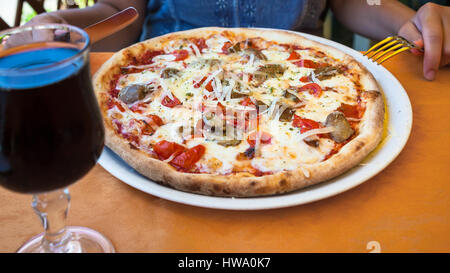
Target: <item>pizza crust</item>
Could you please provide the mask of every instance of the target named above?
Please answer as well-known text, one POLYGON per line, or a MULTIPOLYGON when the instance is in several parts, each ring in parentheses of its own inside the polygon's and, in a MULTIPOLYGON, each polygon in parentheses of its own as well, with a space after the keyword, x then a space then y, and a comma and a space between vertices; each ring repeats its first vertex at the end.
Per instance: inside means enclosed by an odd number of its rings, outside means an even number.
POLYGON ((103 64, 94 76, 94 89, 102 107, 102 97, 100 93, 109 88, 109 83, 115 74, 120 73, 120 66, 124 66, 132 56, 138 56, 148 49, 158 49, 165 41, 187 37, 205 37, 226 30, 231 31, 237 35, 242 35, 246 37, 260 37, 282 43, 294 43, 302 38, 301 44, 309 43, 313 46, 322 48, 328 53, 332 54, 350 65, 358 66, 363 72, 360 77, 365 89, 361 97, 366 106, 366 111, 360 123, 359 135, 342 147, 340 151, 327 160, 314 164, 304 164, 298 169, 257 177, 247 173, 238 173, 226 175, 188 173, 180 172, 167 163, 151 157, 131 145, 125 140, 117 135, 111 124, 105 122, 105 139, 106 145, 122 158, 127 163, 141 174, 158 183, 172 187, 179 190, 206 195, 244 197, 272 195, 286 193, 328 180, 341 174, 355 166, 362 160, 377 146, 381 139, 383 130, 384 108, 384 102, 383 97, 373 76, 359 63, 348 55, 332 47, 315 42, 288 31, 276 30, 234 29, 212 28, 197 29, 169 34, 142 42, 119 51, 103 64))

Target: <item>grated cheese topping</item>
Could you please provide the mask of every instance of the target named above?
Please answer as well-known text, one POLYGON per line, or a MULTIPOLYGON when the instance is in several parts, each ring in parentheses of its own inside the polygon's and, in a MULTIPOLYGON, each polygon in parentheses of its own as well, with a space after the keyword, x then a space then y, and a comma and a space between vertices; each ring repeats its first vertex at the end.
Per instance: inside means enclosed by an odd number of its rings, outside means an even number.
MULTIPOLYGON (((123 74, 118 78, 115 88, 120 91, 134 84, 152 87, 152 95, 146 95, 145 99, 129 105, 116 98, 114 100, 128 110, 123 112, 116 105, 107 111, 108 119, 119 121, 122 131, 133 131, 138 134, 142 134, 138 121, 149 115, 157 115, 165 123, 161 126, 152 126, 153 135, 141 135, 139 147, 145 150, 151 150, 151 146, 162 140, 174 142, 190 148, 200 144, 205 146, 205 155, 195 164, 198 171, 211 173, 226 174, 237 172, 250 166, 264 172, 273 173, 301 168, 308 177, 307 165, 323 161, 336 145, 332 139, 320 137, 336 129, 324 125, 328 115, 340 107, 342 103, 353 105, 357 104, 358 88, 353 77, 344 73, 320 80, 313 68, 302 67, 295 63, 303 59, 330 65, 338 65, 340 61, 311 54, 306 50, 295 50, 301 59, 295 60, 287 60, 290 54, 285 48, 275 43, 267 43, 267 48, 257 49, 266 59, 260 57, 254 52, 243 49, 236 53, 223 53, 224 44, 237 42, 221 35, 213 35, 204 41, 207 47, 201 50, 191 41, 171 41, 162 46, 164 54, 154 56, 150 65, 127 65, 125 69, 142 69, 142 71, 123 74), (290 121, 282 121, 284 111, 290 109, 299 117, 320 123, 322 127, 303 132, 290 121), (201 136, 192 137, 188 133, 202 120, 219 132, 206 132, 201 136), (310 92, 298 92, 299 88, 309 83, 314 83, 320 86, 323 92, 319 97, 310 92), (167 107, 160 104, 165 96, 173 100, 178 99, 180 104, 174 107, 167 107), (253 120, 234 121, 237 116, 248 117, 257 106, 262 106, 253 120), (171 53, 181 49, 187 50, 189 54, 186 59, 180 61, 171 53), (255 151, 254 156, 237 163, 237 158, 253 147, 255 151), (221 141, 237 138, 236 134, 240 136, 238 144, 225 146, 221 141), (163 79, 161 72, 169 67, 177 73, 163 79), (312 137, 317 140, 318 146, 314 147, 303 141, 312 137), (253 144, 247 138, 254 132, 258 132, 253 144), (270 140, 263 139, 262 131, 270 135, 270 140), (307 83, 300 81, 305 77, 309 77, 311 81, 307 83), (295 98, 289 102, 288 94, 295 98), (225 116, 221 111, 226 110, 225 116), (249 123, 253 125, 246 128, 249 123)), ((350 117, 350 121, 357 123, 357 119, 350 117)))

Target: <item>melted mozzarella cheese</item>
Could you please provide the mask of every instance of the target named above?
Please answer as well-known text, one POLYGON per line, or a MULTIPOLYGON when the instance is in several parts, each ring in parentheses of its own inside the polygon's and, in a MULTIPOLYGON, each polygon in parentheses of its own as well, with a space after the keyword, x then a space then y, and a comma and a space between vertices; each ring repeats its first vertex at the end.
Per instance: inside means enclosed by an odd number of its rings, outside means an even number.
POLYGON ((136 73, 127 74, 121 76, 116 87, 117 89, 121 90, 123 87, 134 84, 141 84, 145 85, 150 83, 157 79, 159 79, 159 74, 148 70, 144 70, 144 71, 136 73))
POLYGON ((321 122, 325 122, 328 115, 329 114, 339 107, 341 103, 340 100, 341 95, 337 94, 333 92, 327 92, 318 99, 306 92, 304 92, 303 97, 307 102, 305 106, 299 109, 297 109, 296 114, 304 118, 306 118, 321 122))
POLYGON ((268 50, 262 50, 262 52, 267 58, 270 63, 282 62, 284 63, 288 58, 290 54, 289 52, 277 50, 270 49, 268 50))
MULTIPOLYGON (((211 105, 215 107, 219 102, 229 109, 247 109, 241 103, 243 98, 231 98, 233 91, 250 94, 252 102, 261 101, 268 106, 260 113, 259 131, 269 133, 271 137, 270 143, 266 143, 257 137, 255 145, 256 156, 247 162, 253 167, 264 172, 274 172, 304 168, 307 175, 307 165, 322 161, 335 145, 331 139, 317 138, 319 146, 314 148, 304 142, 299 129, 293 127, 291 122, 280 122, 279 118, 284 108, 279 104, 287 89, 304 85, 300 78, 311 75, 313 69, 297 66, 287 59, 291 54, 279 46, 274 46, 262 51, 268 60, 261 60, 250 54, 246 60, 241 54, 222 54, 222 46, 231 40, 219 35, 215 35, 206 40, 207 47, 200 52, 197 47, 191 47, 189 57, 183 61, 174 61, 173 55, 162 55, 154 58, 158 68, 153 71, 148 70, 121 76, 117 86, 119 90, 128 85, 135 84, 148 84, 154 82, 159 85, 160 95, 150 101, 140 110, 144 112, 140 114, 129 111, 122 113, 115 106, 108 111, 108 116, 120 119, 122 123, 127 124, 133 119, 138 119, 150 114, 159 116, 165 124, 157 128, 152 136, 142 136, 142 143, 147 146, 164 140, 181 144, 189 148, 201 144, 206 148, 204 156, 197 163, 198 169, 203 172, 226 174, 233 172, 238 156, 251 147, 247 139, 251 131, 241 134, 240 145, 224 147, 212 138, 204 137, 193 138, 181 132, 191 132, 198 121, 205 118, 199 110, 202 105, 211 105), (277 77, 269 77, 259 86, 253 86, 249 77, 265 64, 280 64, 285 68, 285 72, 277 77), (169 92, 183 103, 172 108, 163 106, 160 101, 169 92), (179 71, 176 76, 161 80, 160 75, 163 68, 175 68, 179 71), (211 81, 213 91, 206 90, 206 85, 211 81), (212 66, 213 60, 220 60, 219 69, 216 62, 212 66)), ((307 92, 302 92, 297 96, 302 100, 297 105, 305 105, 296 109, 296 115, 323 123, 328 115, 339 107, 342 102, 355 105, 357 92, 352 81, 344 75, 338 75, 329 79, 317 82, 322 88, 331 87, 336 91, 325 90, 318 99, 307 92)), ((182 46, 188 46, 192 44, 183 45, 178 42, 171 42, 166 47, 166 52, 170 52, 182 46)), ((298 50, 297 53, 303 58, 316 61, 321 61, 316 57, 307 55, 308 50, 298 50)))
POLYGON ((232 172, 235 164, 237 155, 240 153, 245 151, 244 145, 240 146, 230 147, 225 148, 219 144, 209 141, 204 142, 200 139, 189 142, 189 146, 194 146, 200 144, 204 145, 206 149, 206 153, 199 163, 201 171, 211 172, 215 172, 221 174, 227 174, 232 172), (217 163, 220 162, 220 164, 217 163))
POLYGON ((288 124, 281 123, 273 120, 267 124, 262 130, 271 133, 272 137, 270 145, 261 144, 261 156, 252 160, 252 166, 262 171, 267 172, 271 171, 274 172, 285 170, 292 170, 297 168, 302 165, 323 161, 325 155, 329 153, 334 146, 324 142, 324 145, 321 145, 321 149, 315 148, 308 145, 303 141, 299 140, 300 131, 296 129, 294 129, 288 124))
POLYGON ((222 52, 222 48, 226 42, 231 42, 230 40, 220 35, 214 35, 214 36, 206 40, 205 42, 208 47, 207 51, 210 52, 218 52, 218 53, 222 52))

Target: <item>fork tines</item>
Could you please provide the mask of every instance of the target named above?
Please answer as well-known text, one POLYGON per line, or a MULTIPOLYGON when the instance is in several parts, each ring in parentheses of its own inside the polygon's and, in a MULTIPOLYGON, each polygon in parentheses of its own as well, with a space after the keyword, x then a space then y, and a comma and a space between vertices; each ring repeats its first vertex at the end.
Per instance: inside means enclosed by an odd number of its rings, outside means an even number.
POLYGON ((377 63, 380 64, 392 57, 402 52, 416 47, 416 46, 404 38, 400 36, 392 36, 385 39, 378 43, 373 46, 363 54, 377 63))

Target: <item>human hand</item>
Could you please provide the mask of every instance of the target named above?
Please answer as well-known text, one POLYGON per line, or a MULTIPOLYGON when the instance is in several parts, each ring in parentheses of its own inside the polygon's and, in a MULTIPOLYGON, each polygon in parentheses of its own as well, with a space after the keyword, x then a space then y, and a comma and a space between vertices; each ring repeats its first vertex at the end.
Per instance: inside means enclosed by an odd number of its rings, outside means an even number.
MULTIPOLYGON (((450 7, 443 6, 432 3, 427 3, 419 9, 414 17, 403 25, 399 30, 398 35, 399 35, 414 43, 418 46, 424 49, 423 74, 427 80, 433 80, 439 67, 447 65, 450 63, 450 7)), ((412 52, 418 54, 417 52, 412 52)))
MULTIPOLYGON (((58 36, 63 37, 68 32, 60 30, 36 29, 31 30, 33 31, 26 31, 12 35, 6 39, 2 40, 2 45, 4 49, 12 48, 30 43, 44 41, 48 41, 50 37, 54 37, 58 36)), ((36 16, 26 23, 25 26, 32 26, 42 24, 56 23, 57 24, 68 24, 65 20, 55 14, 48 13, 44 13, 36 16)))
POLYGON ((52 13, 43 13, 35 16, 29 21, 24 25, 28 25, 45 24, 48 23, 67 24, 66 20, 56 14, 52 13))

